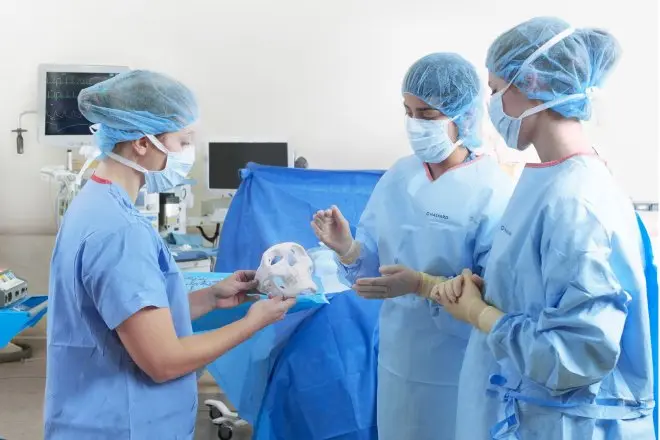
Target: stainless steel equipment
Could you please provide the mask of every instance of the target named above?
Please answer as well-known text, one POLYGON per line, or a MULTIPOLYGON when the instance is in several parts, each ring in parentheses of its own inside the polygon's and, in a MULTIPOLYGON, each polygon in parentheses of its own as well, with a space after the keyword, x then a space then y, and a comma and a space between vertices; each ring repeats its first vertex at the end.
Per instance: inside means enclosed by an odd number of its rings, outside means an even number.
POLYGON ((174 233, 185 233, 185 226, 181 224, 181 211, 180 198, 176 195, 172 193, 162 193, 159 195, 160 199, 159 222, 159 230, 161 234, 174 233))

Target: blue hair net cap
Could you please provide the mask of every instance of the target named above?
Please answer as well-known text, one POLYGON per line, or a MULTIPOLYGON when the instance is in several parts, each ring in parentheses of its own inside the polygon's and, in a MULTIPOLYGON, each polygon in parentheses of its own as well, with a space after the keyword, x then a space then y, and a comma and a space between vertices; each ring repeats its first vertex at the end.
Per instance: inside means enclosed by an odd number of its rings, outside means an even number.
POLYGON ((97 144, 102 153, 109 153, 118 143, 139 139, 146 134, 157 135, 179 131, 197 120, 199 114, 197 102, 192 92, 180 82, 161 74, 148 71, 135 70, 118 75, 81 91, 78 97, 79 108, 83 116, 91 122, 100 125, 94 135, 97 144))
POLYGON ((483 111, 483 104, 481 98, 481 85, 479 77, 474 66, 458 54, 452 53, 435 53, 426 56, 417 61, 408 71, 403 82, 402 93, 413 95, 450 118, 456 118, 454 122, 458 128, 458 138, 463 140, 463 145, 469 148, 481 146, 481 127, 483 111))
POLYGON ((578 29, 541 53, 532 62, 524 63, 530 56, 556 35, 570 28, 569 24, 559 18, 545 17, 538 17, 525 22, 509 30, 497 38, 488 50, 486 65, 489 71, 505 81, 511 82, 530 99, 546 102, 577 94, 586 94, 582 99, 568 101, 552 107, 554 111, 568 118, 587 120, 591 118, 591 102, 587 95, 592 88, 600 88, 620 56, 621 50, 616 39, 606 31, 595 29, 578 29))

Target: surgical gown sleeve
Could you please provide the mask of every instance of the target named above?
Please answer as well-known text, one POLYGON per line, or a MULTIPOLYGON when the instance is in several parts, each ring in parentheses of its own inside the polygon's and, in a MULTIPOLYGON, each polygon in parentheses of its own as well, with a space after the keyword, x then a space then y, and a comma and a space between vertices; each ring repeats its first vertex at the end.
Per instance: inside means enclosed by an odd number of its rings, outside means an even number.
POLYGON ((360 278, 378 276, 380 265, 376 238, 375 236, 377 232, 376 225, 376 214, 374 210, 379 191, 379 186, 377 185, 361 217, 360 222, 357 228, 355 238, 360 244, 360 253, 357 259, 353 264, 347 265, 343 264, 338 258, 340 268, 344 270, 344 275, 349 282, 353 283, 360 278))
POLYGON ((96 233, 88 237, 80 249, 77 262, 85 294, 89 295, 95 307, 109 329, 113 330, 131 316, 143 308, 150 307, 164 308, 169 306, 164 276, 159 264, 161 249, 157 241, 157 236, 147 229, 147 225, 138 223, 122 227, 110 234, 96 233))
POLYGON ((613 271, 612 264, 618 257, 612 258, 612 237, 585 203, 570 199, 558 201, 559 212, 547 214, 541 231, 529 233, 540 242, 540 262, 529 261, 529 267, 518 267, 518 285, 530 285, 525 280, 533 280, 534 275, 524 275, 541 271, 541 292, 509 292, 501 294, 521 295, 525 298, 540 298, 538 312, 529 307, 522 311, 508 313, 497 322, 488 337, 490 349, 500 364, 515 368, 520 374, 545 387, 555 396, 599 382, 610 373, 617 363, 620 352, 620 343, 631 297, 621 286, 613 271))

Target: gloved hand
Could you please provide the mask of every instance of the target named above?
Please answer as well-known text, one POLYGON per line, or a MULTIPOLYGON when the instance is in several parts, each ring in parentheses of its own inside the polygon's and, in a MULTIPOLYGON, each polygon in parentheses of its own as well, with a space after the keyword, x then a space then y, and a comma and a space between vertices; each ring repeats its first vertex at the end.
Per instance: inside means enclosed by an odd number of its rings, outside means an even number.
POLYGON ((314 216, 311 225, 318 239, 329 248, 336 252, 341 257, 347 255, 351 249, 354 241, 350 231, 349 224, 340 211, 336 206, 332 206, 331 209, 318 211, 314 216))
POLYGON ((382 276, 377 278, 366 278, 358 279, 352 287, 360 296, 370 299, 377 299, 392 298, 411 293, 417 292, 422 279, 421 273, 410 269, 401 265, 395 265, 391 266, 382 266, 379 270, 382 276))
MULTIPOLYGON (((441 281, 448 281, 448 283, 437 289, 435 289, 436 285, 432 286, 431 295, 431 299, 437 302, 440 302, 439 296, 439 292, 444 292, 446 299, 454 303, 457 303, 462 294, 463 286, 463 274, 459 275, 459 276, 443 280, 441 281)), ((470 272, 470 276, 469 277, 479 290, 482 290, 484 285, 484 280, 479 276, 470 272)))
POLYGON ((380 271, 382 277, 374 278, 365 278, 357 280, 355 285, 352 287, 360 296, 371 299, 375 299, 392 298, 411 293, 417 293, 424 297, 429 298, 432 287, 446 279, 443 277, 437 277, 413 270, 401 265, 391 265, 389 266, 381 266, 380 271))
POLYGON ((494 307, 487 304, 483 299, 482 290, 484 286, 482 279, 473 275, 469 269, 464 269, 461 275, 438 284, 434 287, 430 297, 438 302, 455 318, 468 323, 476 327, 482 331, 488 333, 497 320, 504 314, 494 307))

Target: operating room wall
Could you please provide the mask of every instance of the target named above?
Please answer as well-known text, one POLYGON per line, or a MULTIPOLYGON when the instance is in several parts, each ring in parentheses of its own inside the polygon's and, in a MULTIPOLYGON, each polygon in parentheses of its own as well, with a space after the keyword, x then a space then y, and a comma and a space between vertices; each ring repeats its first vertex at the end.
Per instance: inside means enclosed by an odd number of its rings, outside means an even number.
MULTIPOLYGON (((596 145, 631 196, 637 200, 657 200, 658 119, 658 25, 657 2, 631 0, 608 9, 598 0, 557 0, 550 2, 468 0, 459 2, 431 0, 330 1, 278 0, 211 1, 199 0, 116 0, 109 2, 82 0, 3 0, 0 4, 0 97, 0 187, 3 195, 0 210, 0 233, 47 233, 55 230, 54 186, 38 178, 42 166, 65 163, 65 152, 38 144, 35 116, 24 117, 25 154, 16 154, 14 133, 19 112, 37 108, 37 65, 43 63, 110 64, 157 70, 170 74, 194 88, 199 98, 202 112, 199 158, 192 175, 200 182, 196 190, 197 201, 206 196, 205 141, 223 136, 285 139, 317 168, 385 168, 409 152, 403 129, 400 83, 407 67, 419 57, 433 51, 457 51, 476 64, 485 78, 484 57, 488 45, 499 33, 525 19, 540 15, 559 15, 577 26, 602 26, 615 34, 624 48, 624 58, 610 79, 597 107, 602 110, 592 131, 596 145)), ((505 160, 517 159, 514 153, 497 148, 505 160)), ((487 124, 488 139, 497 139, 487 124)))

